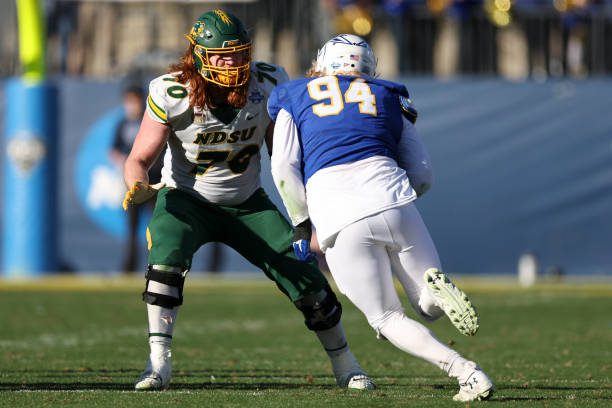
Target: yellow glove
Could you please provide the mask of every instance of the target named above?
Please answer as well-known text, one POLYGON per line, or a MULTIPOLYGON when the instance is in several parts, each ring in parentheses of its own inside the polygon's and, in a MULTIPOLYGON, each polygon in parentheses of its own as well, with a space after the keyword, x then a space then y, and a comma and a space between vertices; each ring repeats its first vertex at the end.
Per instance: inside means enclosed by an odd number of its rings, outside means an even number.
POLYGON ((166 185, 162 182, 152 185, 138 181, 126 192, 123 202, 123 209, 126 211, 131 204, 140 204, 145 202, 155 196, 160 189, 166 185))

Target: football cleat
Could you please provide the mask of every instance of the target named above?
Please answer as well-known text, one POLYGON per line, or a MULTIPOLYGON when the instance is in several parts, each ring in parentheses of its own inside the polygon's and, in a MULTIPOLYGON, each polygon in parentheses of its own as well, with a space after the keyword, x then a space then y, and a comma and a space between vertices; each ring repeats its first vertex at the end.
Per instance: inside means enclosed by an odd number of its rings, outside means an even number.
POLYGON ((343 353, 332 358, 331 360, 333 370, 337 385, 342 388, 366 390, 376 389, 376 387, 374 383, 367 375, 358 363, 355 357, 349 349, 343 353))
POLYGON ((454 285, 446 275, 436 268, 429 268, 424 275, 424 279, 436 301, 436 305, 442 309, 448 317, 453 325, 463 334, 467 336, 471 336, 475 335, 479 327, 477 312, 471 303, 466 294, 454 285))
POLYGON ((460 388, 459 392, 453 397, 453 401, 468 402, 478 400, 488 400, 494 392, 495 388, 492 382, 476 363, 470 361, 464 364, 465 369, 464 374, 458 377, 460 388))
POLYGON ((363 390, 372 390, 376 388, 375 384, 363 371, 358 373, 353 373, 340 377, 337 381, 338 385, 342 388, 354 389, 363 390))
POLYGON ((160 390, 164 390, 168 388, 171 380, 171 353, 169 349, 166 352, 156 356, 151 354, 149 358, 145 369, 135 384, 135 390, 153 391, 160 390))

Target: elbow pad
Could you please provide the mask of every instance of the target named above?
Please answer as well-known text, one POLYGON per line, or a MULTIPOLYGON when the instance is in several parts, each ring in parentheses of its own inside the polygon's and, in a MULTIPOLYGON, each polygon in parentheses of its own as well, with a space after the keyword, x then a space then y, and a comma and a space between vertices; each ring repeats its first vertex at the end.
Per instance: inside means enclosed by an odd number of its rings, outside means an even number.
POLYGON ((399 96, 400 104, 402 109, 402 113, 406 119, 410 121, 413 125, 417 121, 418 113, 412 101, 409 97, 399 96))

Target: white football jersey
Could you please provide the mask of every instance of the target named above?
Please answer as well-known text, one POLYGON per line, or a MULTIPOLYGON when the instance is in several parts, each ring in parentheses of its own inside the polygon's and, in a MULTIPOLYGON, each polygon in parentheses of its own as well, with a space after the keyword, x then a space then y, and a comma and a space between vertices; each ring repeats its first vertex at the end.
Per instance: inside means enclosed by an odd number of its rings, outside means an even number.
POLYGON ((264 141, 266 129, 270 122, 266 107, 268 98, 274 86, 288 80, 287 73, 282 67, 261 62, 251 62, 251 77, 246 104, 232 121, 226 124, 214 115, 208 108, 189 107, 189 86, 179 83, 174 74, 166 74, 151 80, 146 110, 155 121, 169 125, 171 130, 165 155, 162 173, 162 180, 167 186, 177 188, 210 202, 222 205, 237 205, 243 202, 260 187, 260 149, 264 141))
POLYGON ((306 185, 307 204, 311 219, 316 228, 320 246, 323 252, 333 244, 338 233, 346 227, 356 221, 391 208, 399 207, 415 200, 416 195, 404 170, 398 166, 394 160, 383 156, 374 156, 369 158, 350 163, 330 167, 319 170, 310 178, 306 185))

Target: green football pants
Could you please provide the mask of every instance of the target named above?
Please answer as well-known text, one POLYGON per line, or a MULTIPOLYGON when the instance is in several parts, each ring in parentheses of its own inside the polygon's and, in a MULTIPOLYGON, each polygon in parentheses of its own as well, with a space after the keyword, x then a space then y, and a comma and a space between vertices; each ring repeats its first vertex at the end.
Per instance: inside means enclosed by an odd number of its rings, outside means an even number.
POLYGON ((156 206, 147 231, 147 238, 149 246, 149 264, 154 265, 175 266, 190 270, 193 255, 203 245, 209 242, 221 242, 231 247, 260 269, 294 302, 310 294, 316 293, 327 286, 327 281, 316 266, 316 262, 307 263, 296 260, 292 247, 292 228, 261 187, 243 203, 236 206, 222 206, 208 203, 178 189, 164 188, 158 194, 156 206))

